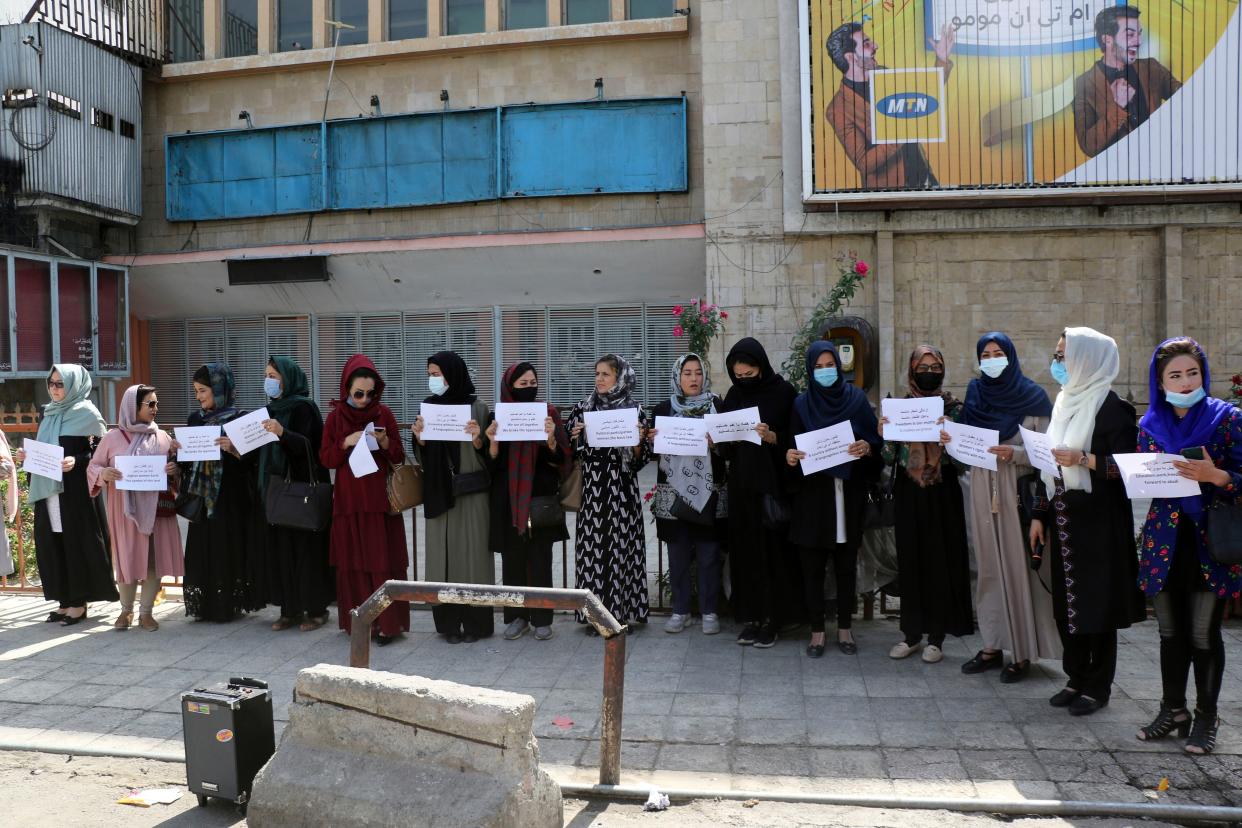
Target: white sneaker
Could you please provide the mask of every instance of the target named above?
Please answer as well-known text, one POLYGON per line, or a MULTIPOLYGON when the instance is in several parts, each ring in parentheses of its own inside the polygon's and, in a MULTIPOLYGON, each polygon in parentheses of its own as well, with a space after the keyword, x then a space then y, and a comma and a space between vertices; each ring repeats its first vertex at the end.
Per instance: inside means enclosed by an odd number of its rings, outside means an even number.
POLYGON ((708 635, 714 635, 719 633, 721 628, 717 613, 703 614, 702 622, 703 634, 708 635))
POLYGON ((684 615, 674 613, 668 618, 663 627, 665 632, 672 634, 679 633, 683 631, 687 625, 688 617, 684 615))
POLYGON ((923 646, 921 641, 913 645, 908 644, 903 640, 891 648, 889 652, 889 657, 893 659, 903 659, 918 651, 923 646))
POLYGON ((936 663, 941 661, 943 657, 942 649, 937 646, 928 644, 922 655, 922 660, 926 663, 936 663))

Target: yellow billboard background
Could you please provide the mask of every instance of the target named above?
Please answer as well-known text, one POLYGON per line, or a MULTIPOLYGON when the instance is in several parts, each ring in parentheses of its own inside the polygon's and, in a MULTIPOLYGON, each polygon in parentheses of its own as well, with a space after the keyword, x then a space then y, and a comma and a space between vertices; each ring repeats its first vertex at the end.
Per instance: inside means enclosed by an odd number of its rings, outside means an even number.
MULTIPOLYGON (((920 144, 940 189, 1037 186, 1053 183, 1089 159, 1076 141, 1072 105, 1073 81, 1102 57, 1092 38, 1090 47, 1069 48, 1063 44, 1026 50, 1026 55, 998 54, 999 50, 960 48, 951 53, 952 68, 945 82, 945 99, 938 102, 945 110, 947 133, 945 142, 920 144)), ((889 69, 934 68, 936 59, 926 40, 940 35, 927 30, 933 0, 810 0, 809 45, 811 84, 811 118, 814 192, 827 193, 862 189, 862 178, 824 115, 829 102, 841 86, 843 74, 830 60, 825 43, 832 31, 843 23, 858 22, 877 46, 876 62, 889 69)), ((1162 2, 1129 2, 1142 13, 1143 47, 1139 56, 1154 58, 1185 85, 1219 41, 1238 7, 1236 0, 1166 0, 1162 2)), ((1019 7, 1013 0, 967 0, 983 11, 1019 7)), ((1062 4, 1029 0, 1027 8, 1058 10, 1062 4)), ((1117 0, 1097 0, 1097 8, 1115 4, 1117 0)), ((1219 91, 1237 96, 1237 89, 1219 91)))

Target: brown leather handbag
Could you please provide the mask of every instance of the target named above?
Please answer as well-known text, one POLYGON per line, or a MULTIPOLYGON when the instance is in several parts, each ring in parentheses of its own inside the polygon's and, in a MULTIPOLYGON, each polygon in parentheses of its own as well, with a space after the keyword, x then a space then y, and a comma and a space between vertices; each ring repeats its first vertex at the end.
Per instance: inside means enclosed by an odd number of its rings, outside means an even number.
POLYGON ((575 460, 569 474, 561 481, 559 490, 561 506, 568 512, 580 512, 582 501, 582 460, 575 460))
POLYGON ((389 513, 395 515, 423 504, 423 488, 422 467, 416 461, 412 463, 406 462, 394 465, 390 461, 386 482, 386 486, 390 509, 389 513))

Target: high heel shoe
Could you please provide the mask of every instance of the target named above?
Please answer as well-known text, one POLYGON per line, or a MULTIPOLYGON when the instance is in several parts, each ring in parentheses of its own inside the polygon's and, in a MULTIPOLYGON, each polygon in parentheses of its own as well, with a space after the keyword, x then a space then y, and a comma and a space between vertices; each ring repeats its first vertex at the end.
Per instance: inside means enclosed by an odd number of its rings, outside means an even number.
POLYGON ((1175 730, 1180 738, 1186 738, 1190 731, 1192 719, 1189 713, 1185 708, 1173 709, 1162 704, 1156 717, 1151 724, 1141 728, 1135 737, 1141 741, 1150 741, 1166 737, 1175 730))
POLYGON ((1206 755, 1212 753, 1215 747, 1217 732, 1220 720, 1216 715, 1208 716, 1196 709, 1190 735, 1184 747, 1185 752, 1195 755, 1206 755))
POLYGON ((60 622, 61 626, 73 626, 87 619, 87 609, 83 606, 83 611, 81 615, 77 616, 73 616, 66 613, 64 618, 60 622))

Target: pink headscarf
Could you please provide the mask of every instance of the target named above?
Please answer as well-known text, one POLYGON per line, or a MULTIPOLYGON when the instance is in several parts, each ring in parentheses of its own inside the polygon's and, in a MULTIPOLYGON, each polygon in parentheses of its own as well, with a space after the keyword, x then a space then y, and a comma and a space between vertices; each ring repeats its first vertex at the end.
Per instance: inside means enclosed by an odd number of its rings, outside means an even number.
MULTIPOLYGON (((140 386, 135 384, 126 390, 119 405, 118 416, 118 426, 128 436, 129 444, 126 454, 133 456, 162 454, 164 450, 160 447, 159 428, 154 422, 148 423, 139 421, 137 417, 138 390, 140 386)), ((126 490, 124 494, 125 515, 135 523, 141 533, 150 534, 154 529, 159 493, 126 490)))

